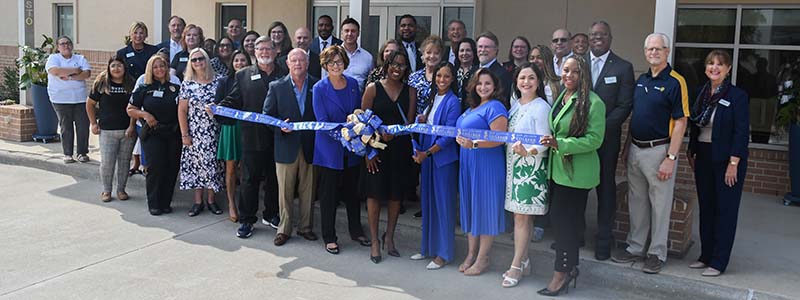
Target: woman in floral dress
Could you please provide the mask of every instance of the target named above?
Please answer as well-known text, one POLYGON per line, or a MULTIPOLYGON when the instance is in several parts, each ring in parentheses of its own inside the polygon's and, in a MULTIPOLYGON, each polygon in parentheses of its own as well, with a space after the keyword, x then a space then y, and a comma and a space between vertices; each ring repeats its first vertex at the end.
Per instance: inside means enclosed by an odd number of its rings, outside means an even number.
MULTIPOLYGON (((506 176, 505 209, 513 213, 515 226, 514 232, 515 250, 514 257, 510 267, 503 275, 502 287, 511 287, 516 286, 523 275, 531 274, 530 260, 528 256, 528 246, 531 239, 531 223, 534 215, 543 215, 548 211, 547 192, 548 177, 547 162, 547 148, 540 145, 528 145, 518 142, 506 146, 506 176)), ((550 107, 545 97, 541 70, 535 65, 530 63, 524 63, 515 72, 514 96, 520 99, 513 103, 510 111, 509 132, 545 135, 551 135, 548 122, 550 107)))
POLYGON ((216 151, 218 143, 218 125, 205 111, 205 105, 213 103, 219 81, 210 65, 207 53, 200 48, 194 48, 189 55, 190 60, 179 95, 178 115, 181 132, 181 139, 183 146, 180 164, 180 189, 195 189, 194 202, 189 212, 189 216, 196 216, 203 210, 204 206, 202 199, 203 190, 207 190, 208 196, 208 207, 211 212, 218 215, 223 212, 214 201, 215 195, 222 187, 223 173, 223 165, 216 157, 216 151))

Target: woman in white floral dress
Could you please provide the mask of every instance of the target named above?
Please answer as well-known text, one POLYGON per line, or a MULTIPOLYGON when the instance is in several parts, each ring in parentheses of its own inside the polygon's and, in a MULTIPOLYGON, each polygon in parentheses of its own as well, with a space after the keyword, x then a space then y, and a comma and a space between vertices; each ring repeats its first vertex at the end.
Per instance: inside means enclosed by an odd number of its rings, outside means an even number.
MULTIPOLYGON (((508 271, 503 274, 502 287, 512 287, 517 285, 522 276, 530 273, 530 260, 528 256, 528 247, 531 236, 531 225, 534 215, 544 215, 548 211, 547 192, 548 177, 547 162, 547 148, 540 145, 528 145, 517 142, 506 146, 506 186, 505 209, 513 213, 515 226, 514 234, 515 248, 514 258, 508 271)), ((545 98, 541 71, 534 64, 526 63, 518 68, 514 76, 515 80, 514 93, 518 101, 513 102, 510 111, 509 132, 524 133, 544 135, 551 135, 548 120, 550 106, 545 98)))
POLYGON ((180 164, 180 189, 195 189, 194 202, 189 212, 189 216, 196 216, 203 210, 204 206, 202 196, 204 189, 208 194, 208 207, 211 212, 218 215, 223 212, 215 202, 215 193, 222 189, 223 173, 223 166, 221 161, 216 158, 216 151, 218 143, 218 123, 205 112, 205 106, 213 103, 220 77, 216 76, 210 65, 208 56, 202 48, 194 48, 189 55, 189 62, 179 95, 178 115, 181 132, 181 139, 183 146, 180 164))

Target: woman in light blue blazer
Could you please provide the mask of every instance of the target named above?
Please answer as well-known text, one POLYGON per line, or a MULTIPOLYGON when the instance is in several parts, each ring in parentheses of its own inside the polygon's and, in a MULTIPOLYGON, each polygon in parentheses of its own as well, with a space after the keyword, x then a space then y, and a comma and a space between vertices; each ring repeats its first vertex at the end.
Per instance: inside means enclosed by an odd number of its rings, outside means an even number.
MULTIPOLYGON (((413 158, 421 167, 421 175, 422 237, 420 253, 410 257, 416 260, 421 260, 431 256, 435 258, 427 265, 427 269, 432 270, 439 269, 453 259, 454 249, 455 213, 455 204, 457 200, 458 174, 458 162, 459 152, 454 138, 432 135, 420 134, 420 144, 415 146, 415 153, 413 158)), ((437 65, 432 76, 434 82, 431 86, 430 98, 426 102, 431 103, 417 119, 418 123, 425 123, 431 125, 454 126, 461 112, 459 100, 455 93, 457 86, 455 78, 455 69, 446 61, 437 65)))

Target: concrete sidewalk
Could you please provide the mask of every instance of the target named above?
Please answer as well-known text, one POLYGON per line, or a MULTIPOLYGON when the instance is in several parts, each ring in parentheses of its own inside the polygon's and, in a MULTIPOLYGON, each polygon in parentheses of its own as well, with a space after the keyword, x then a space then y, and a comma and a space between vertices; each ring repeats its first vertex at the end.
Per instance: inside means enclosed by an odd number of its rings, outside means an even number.
MULTIPOLYGON (((581 252, 581 278, 584 284, 588 281, 620 289, 640 289, 644 292, 668 291, 677 299, 689 298, 702 299, 800 299, 800 273, 797 269, 800 265, 800 256, 794 254, 800 249, 800 208, 783 206, 780 198, 745 193, 742 202, 736 240, 731 263, 726 274, 716 278, 700 277, 700 271, 692 270, 687 267, 699 254, 699 238, 695 227, 693 240, 697 242, 683 259, 670 258, 665 268, 660 275, 646 275, 640 272, 641 264, 627 265, 616 264, 609 261, 599 262, 594 260, 591 244, 595 229, 595 203, 593 192, 587 210, 587 246, 581 252)), ((0 163, 5 164, 32 167, 71 176, 93 180, 98 180, 99 155, 96 146, 90 146, 92 162, 65 165, 61 160, 61 144, 19 143, 0 140, 0 163)), ((550 273, 553 257, 550 248, 550 236, 546 233, 546 241, 532 244, 531 254, 538 277, 546 278, 550 273)), ((401 216, 398 241, 419 241, 420 221, 410 217, 417 207, 409 207, 410 213, 401 216)), ((508 255, 500 256, 496 253, 493 257, 492 272, 501 273, 512 258, 508 255)), ((131 177, 129 190, 143 196, 144 181, 142 176, 131 177)), ((501 246, 510 248, 513 244, 509 234, 498 236, 497 241, 501 246)), ((182 205, 188 207, 188 202, 180 205, 169 219, 185 219, 182 205)), ((409 254, 418 246, 410 243, 399 245, 403 254, 409 254)), ((156 224, 148 224, 144 226, 168 229, 172 225, 164 219, 156 224)), ((459 249, 459 259, 463 258, 463 249, 459 249)), ((92 145, 97 145, 97 139, 93 136, 92 145)), ((95 194, 99 195, 99 184, 95 194)), ((217 226, 215 222, 206 226, 217 226)), ((189 194, 179 190, 179 194, 189 194)))

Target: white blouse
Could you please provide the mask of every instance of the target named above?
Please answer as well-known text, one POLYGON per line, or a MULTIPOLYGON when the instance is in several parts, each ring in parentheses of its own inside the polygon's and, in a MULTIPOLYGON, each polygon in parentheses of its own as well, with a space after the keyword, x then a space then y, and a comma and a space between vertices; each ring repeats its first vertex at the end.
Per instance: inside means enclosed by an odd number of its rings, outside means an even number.
MULTIPOLYGON (((552 135, 548 121, 551 108, 547 101, 537 96, 533 101, 521 105, 518 101, 513 103, 509 113, 515 120, 515 126, 509 130, 516 133, 526 133, 544 135, 552 135)), ((535 148, 539 153, 547 156, 547 146, 538 145, 522 144, 529 151, 535 148)))

